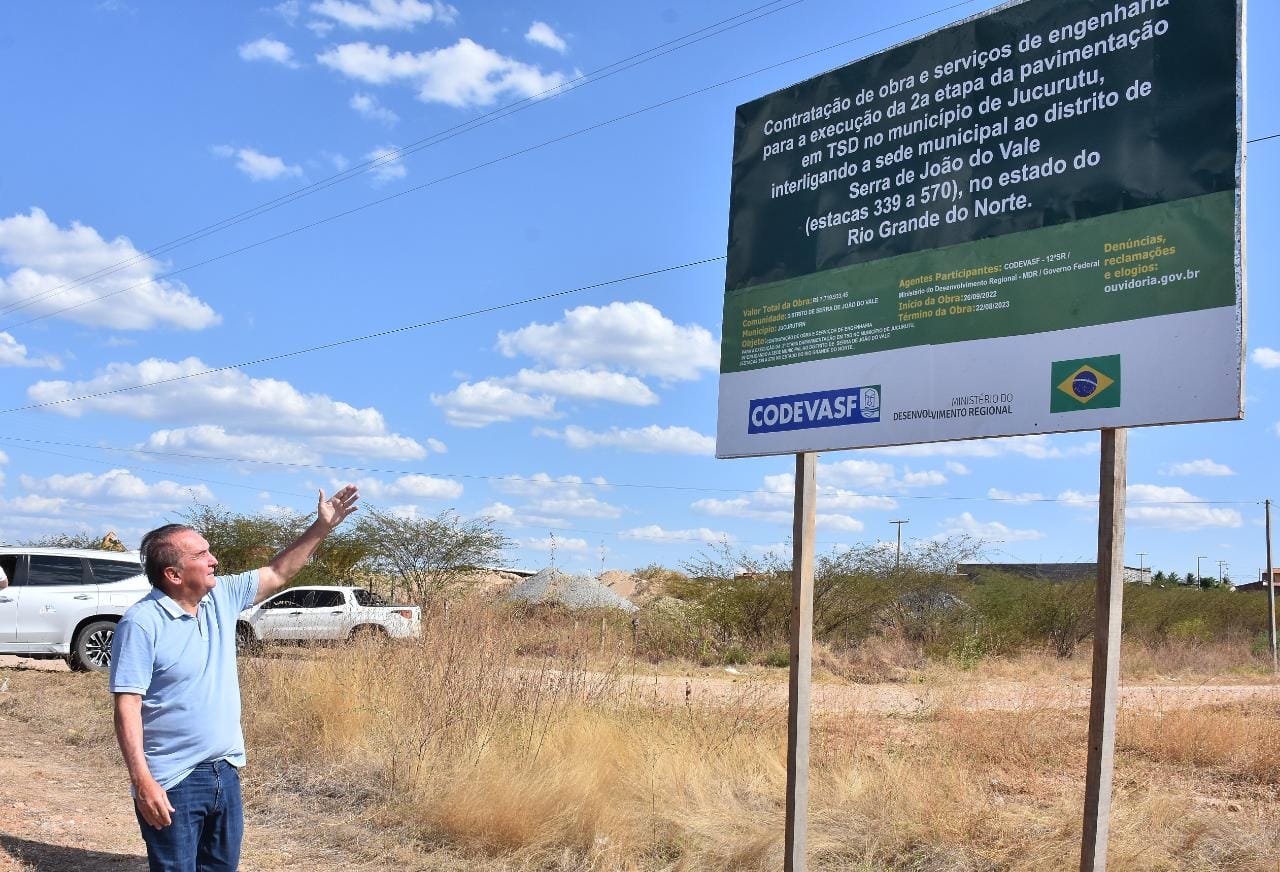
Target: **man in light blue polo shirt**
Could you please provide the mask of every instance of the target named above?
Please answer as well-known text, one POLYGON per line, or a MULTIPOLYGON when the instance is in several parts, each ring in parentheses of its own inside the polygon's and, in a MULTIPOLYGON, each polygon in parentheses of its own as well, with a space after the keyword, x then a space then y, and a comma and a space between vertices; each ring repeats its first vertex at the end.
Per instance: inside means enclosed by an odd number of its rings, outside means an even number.
POLYGON ((238 575, 215 577, 216 560, 204 538, 190 526, 171 524, 149 532, 140 545, 144 568, 154 590, 126 612, 115 630, 109 687, 114 696, 115 729, 133 789, 136 810, 152 872, 210 872, 237 869, 243 828, 238 768, 245 764, 234 630, 239 612, 279 591, 305 564, 325 537, 356 509, 357 489, 349 484, 328 500, 320 492, 315 523, 265 567, 238 575))

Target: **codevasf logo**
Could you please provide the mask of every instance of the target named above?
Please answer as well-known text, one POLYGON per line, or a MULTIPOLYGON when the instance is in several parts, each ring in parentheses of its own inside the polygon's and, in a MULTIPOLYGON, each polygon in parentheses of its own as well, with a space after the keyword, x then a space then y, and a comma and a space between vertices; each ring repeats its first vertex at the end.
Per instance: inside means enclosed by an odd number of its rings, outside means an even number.
POLYGON ((753 399, 749 403, 747 429, 748 434, 755 434, 878 422, 880 418, 881 397, 879 385, 854 387, 809 393, 753 399))

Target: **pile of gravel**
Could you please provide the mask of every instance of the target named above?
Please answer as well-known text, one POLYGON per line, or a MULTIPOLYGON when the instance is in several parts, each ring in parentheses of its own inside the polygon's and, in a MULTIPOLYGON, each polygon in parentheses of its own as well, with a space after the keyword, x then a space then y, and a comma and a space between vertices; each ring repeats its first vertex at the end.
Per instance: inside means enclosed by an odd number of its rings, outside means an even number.
POLYGON ((510 600, 539 604, 544 603, 559 604, 571 609, 596 608, 615 608, 630 612, 637 611, 637 606, 593 579, 585 576, 571 575, 554 568, 547 568, 524 580, 509 591, 507 595, 510 600))

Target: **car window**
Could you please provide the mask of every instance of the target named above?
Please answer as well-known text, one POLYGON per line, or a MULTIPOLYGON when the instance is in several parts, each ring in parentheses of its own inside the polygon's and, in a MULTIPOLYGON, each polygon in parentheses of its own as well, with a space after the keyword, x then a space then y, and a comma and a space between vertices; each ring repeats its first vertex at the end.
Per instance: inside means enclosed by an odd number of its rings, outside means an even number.
POLYGON ((42 555, 31 555, 29 560, 26 585, 80 585, 86 582, 86 575, 82 561, 77 557, 42 555))
POLYGON ((0 555, 0 570, 3 574, 3 578, 0 578, 0 587, 9 584, 16 584, 17 555, 0 555))
POLYGON ((377 606, 386 605, 386 601, 378 594, 365 589, 356 588, 353 592, 356 602, 361 606, 377 606))
POLYGON ((142 573, 142 568, 139 563, 124 561, 103 560, 90 558, 88 561, 95 581, 99 583, 107 583, 120 581, 137 576, 142 573))
POLYGON ((274 598, 263 603, 261 607, 263 609, 300 608, 300 594, 305 593, 300 591, 287 591, 278 595, 274 598))
POLYGON ((313 591, 314 597, 312 603, 312 607, 319 608, 336 608, 345 605, 344 598, 341 591, 313 591))

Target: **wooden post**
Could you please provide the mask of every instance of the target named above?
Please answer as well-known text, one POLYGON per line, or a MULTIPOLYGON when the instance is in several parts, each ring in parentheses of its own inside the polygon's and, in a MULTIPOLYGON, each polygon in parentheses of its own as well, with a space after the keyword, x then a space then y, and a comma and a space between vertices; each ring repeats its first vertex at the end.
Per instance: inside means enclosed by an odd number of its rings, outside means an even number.
POLYGON ((1119 672, 1124 572, 1124 547, 1127 451, 1127 431, 1123 429, 1103 429, 1101 433, 1101 448, 1095 630, 1094 634, 1085 799, 1080 867, 1081 872, 1104 872, 1106 863, 1111 803, 1119 672))
POLYGON ((1268 639, 1274 674, 1280 673, 1280 664, 1277 659, 1277 642, 1275 596, 1274 584, 1275 572, 1272 556, 1271 521, 1271 502, 1268 498, 1265 502, 1266 567, 1266 585, 1269 617, 1268 630, 1268 639))
POLYGON ((816 517, 816 474, 817 452, 804 452, 796 455, 793 531, 792 606, 790 633, 787 781, 784 872, 802 872, 806 871, 807 811, 809 762, 811 668, 812 654, 814 540, 816 517))

